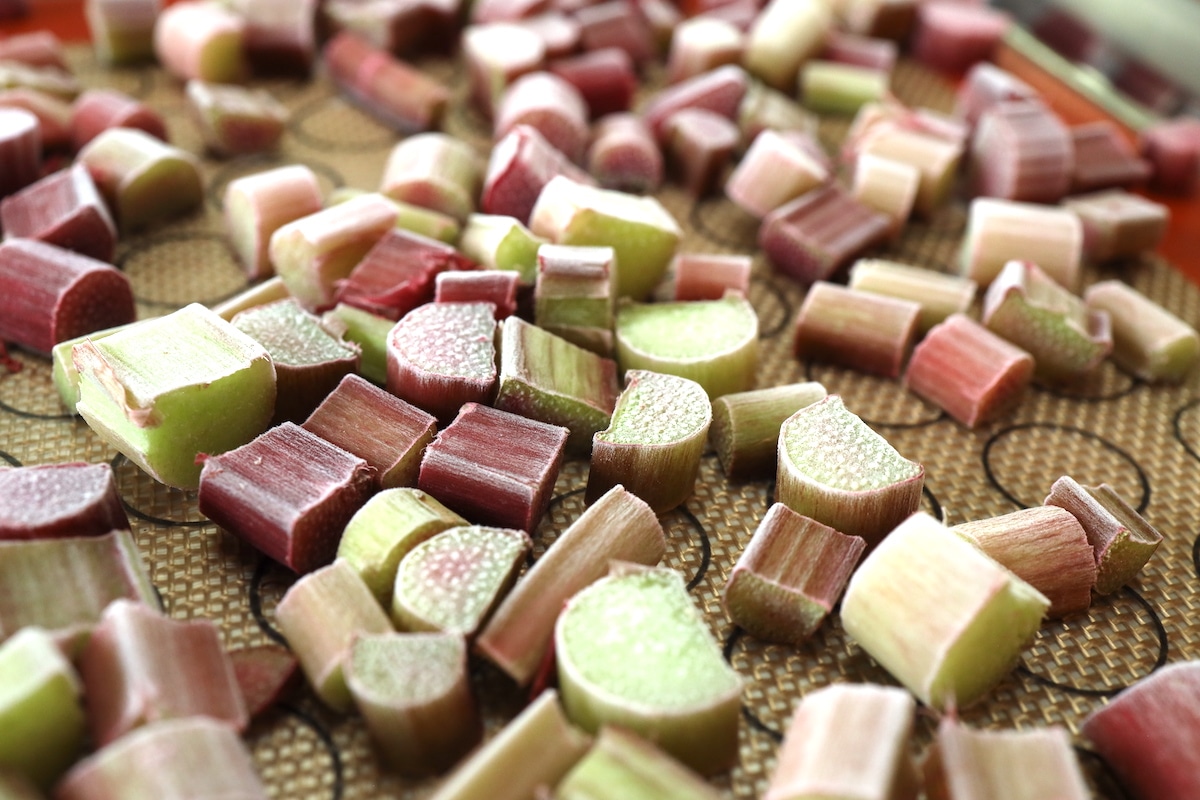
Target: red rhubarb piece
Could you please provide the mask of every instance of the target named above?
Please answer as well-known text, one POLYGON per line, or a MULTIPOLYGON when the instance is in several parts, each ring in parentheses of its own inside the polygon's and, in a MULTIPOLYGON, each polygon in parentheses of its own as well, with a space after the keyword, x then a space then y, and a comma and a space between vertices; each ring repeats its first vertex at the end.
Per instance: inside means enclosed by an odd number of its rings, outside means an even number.
POLYGON ((81 149, 104 130, 115 127, 136 128, 163 141, 167 141, 167 132, 164 120, 158 113, 139 101, 115 90, 103 89, 93 89, 85 92, 75 101, 71 121, 72 142, 76 150, 81 149))
POLYGON ((276 644, 265 644, 231 651, 228 654, 237 684, 241 692, 247 712, 251 719, 255 719, 275 705, 288 690, 298 672, 298 661, 287 648, 276 644))
POLYGON ((392 320, 398 320, 414 308, 433 300, 435 275, 447 270, 468 268, 469 264, 454 248, 441 242, 405 230, 391 229, 379 240, 346 278, 335 283, 335 303, 343 303, 392 320))
POLYGON ((987 60, 1008 29, 1011 23, 1009 15, 983 5, 945 0, 918 3, 916 26, 913 36, 912 51, 918 60, 932 68, 960 75, 977 62, 987 60))
POLYGON ((974 126, 984 111, 1001 102, 1013 100, 1036 100, 1041 98, 1034 89, 1011 73, 988 62, 981 62, 973 66, 967 73, 957 91, 955 105, 955 115, 963 120, 970 126, 974 126))
POLYGON ((660 143, 665 142, 667 137, 667 124, 671 116, 685 108, 703 108, 732 120, 736 118, 749 81, 746 72, 738 66, 728 65, 679 83, 660 91, 643 110, 643 117, 660 143))
POLYGON ((1071 188, 1071 193, 1084 193, 1108 188, 1125 187, 1142 184, 1150 177, 1152 170, 1150 163, 1138 155, 1113 122, 1106 120, 1097 121, 1074 127, 1070 130, 1073 144, 1074 160, 1071 188))
POLYGON ((641 118, 633 114, 620 113, 606 116, 597 121, 593 127, 592 140, 587 156, 588 170, 604 188, 644 194, 657 189, 663 179, 663 161, 662 152, 649 129, 641 118))
POLYGON ((729 291, 748 294, 753 258, 747 255, 687 254, 680 253, 675 257, 672 267, 675 285, 674 300, 719 300, 729 291))
POLYGON ((75 462, 26 467, 0 471, 0 539, 29 539, 71 536, 100 536, 116 529, 126 529, 130 527, 109 465, 75 462))
POLYGON ((115 251, 117 234, 115 225, 87 169, 80 163, 48 176, 0 202, 0 225, 8 237, 35 239, 67 249, 104 262, 111 262, 115 251))
POLYGON ((555 61, 547 66, 550 72, 566 81, 576 88, 585 101, 591 118, 595 119, 605 115, 629 110, 638 86, 638 82, 632 59, 626 51, 614 46, 555 61))
POLYGON ((520 281, 520 273, 514 270, 483 270, 475 271, 442 272, 437 274, 434 300, 438 303, 490 303, 495 307, 494 318, 499 321, 517 312, 517 292, 520 281))
POLYGON ((656 48, 652 33, 645 19, 631 0, 610 0, 606 2, 594 3, 579 9, 575 15, 581 27, 581 42, 585 50, 592 51, 613 47, 623 49, 635 63, 644 64, 652 60, 656 54, 656 48))
POLYGON ((245 21, 243 40, 244 53, 254 75, 285 74, 307 75, 312 67, 315 51, 315 20, 317 0, 239 0, 236 7, 245 21))
POLYGON ((970 189, 972 194, 1018 201, 1052 204, 1059 201, 1069 191, 1074 170, 1074 154, 1071 134, 1055 113, 1038 101, 1004 101, 986 110, 979 119, 970 149, 968 166, 970 189))
POLYGON ((528 224, 531 213, 544 186, 557 176, 563 175, 576 182, 594 185, 594 181, 551 144, 536 129, 526 125, 517 125, 492 148, 479 206, 484 213, 514 217, 523 224, 528 224))
POLYGON ((20 63, 33 67, 52 67, 66 72, 70 71, 65 59, 61 42, 53 32, 45 30, 13 35, 0 41, 0 60, 20 63))
POLYGON ((1166 193, 1185 195, 1193 191, 1200 180, 1200 120, 1184 117, 1151 124, 1140 132, 1140 154, 1151 163, 1153 170, 1150 186, 1153 190, 1166 193))
POLYGON ((38 118, 28 111, 18 108, 0 108, 0 197, 5 197, 31 184, 38 178, 41 167, 41 136, 38 118))
POLYGON ((0 108, 15 108, 30 112, 37 117, 43 152, 69 148, 71 143, 71 132, 70 127, 72 112, 71 104, 60 98, 48 93, 28 88, 19 87, 0 91, 0 108))
POLYGON ((539 131, 551 145, 576 163, 582 160, 588 139, 588 109, 583 96, 571 83, 549 72, 534 72, 517 79, 506 91, 497 108, 494 129, 496 139, 501 139, 517 125, 528 125, 539 131))
POLYGON ((432 129, 439 124, 449 99, 449 89, 350 32, 341 32, 327 43, 324 49, 324 59, 333 80, 342 92, 368 112, 399 132, 407 134, 432 129))
POLYGON ((758 242, 776 268, 805 284, 828 278, 863 252, 886 239, 891 227, 890 217, 867 207, 836 186, 826 186, 810 192, 768 214, 760 229, 758 242))
POLYGON ((861 36, 855 34, 833 31, 826 38, 820 58, 832 62, 869 68, 891 74, 897 58, 897 47, 895 42, 885 39, 861 36))
POLYGON ((669 156, 687 191, 694 197, 702 197, 712 189, 722 175, 740 139, 739 127, 731 120, 714 112, 698 108, 688 108, 675 113, 667 122, 667 143, 669 156))

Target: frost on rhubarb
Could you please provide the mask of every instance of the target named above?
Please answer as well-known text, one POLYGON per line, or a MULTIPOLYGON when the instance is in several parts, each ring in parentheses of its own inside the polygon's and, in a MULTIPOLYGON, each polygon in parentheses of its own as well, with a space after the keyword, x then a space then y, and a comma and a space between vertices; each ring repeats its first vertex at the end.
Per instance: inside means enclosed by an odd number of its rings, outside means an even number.
POLYGON ((95 536, 130 527, 110 465, 73 462, 16 468, 0 471, 0 539, 36 539, 66 536, 95 536))
POLYGON ((727 477, 731 480, 744 480, 767 476, 776 468, 779 432, 783 422, 802 408, 821 400, 827 395, 825 387, 815 382, 806 382, 724 395, 712 401, 713 417, 709 437, 727 477))
POLYGON ((728 294, 722 300, 642 304, 627 301, 619 307, 616 322, 617 360, 623 370, 637 369, 674 375, 692 380, 701 385, 712 399, 731 392, 747 391, 754 384, 758 363, 758 317, 749 301, 740 295, 728 294))
POLYGON ((608 724, 624 726, 655 744, 690 767, 708 775, 730 767, 737 758, 737 731, 742 681, 723 658, 718 644, 687 593, 682 576, 673 570, 653 569, 604 578, 574 596, 558 619, 555 636, 559 683, 568 717, 580 727, 593 732, 608 724))
POLYGON ((556 788, 554 796, 560 800, 716 800, 721 796, 715 787, 704 781, 698 774, 638 735, 617 726, 603 726, 600 731, 591 750, 563 779, 556 788))
POLYGON ((1036 632, 1050 603, 1047 598, 926 514, 917 512, 892 531, 865 559, 850 580, 841 605, 841 622, 851 638, 921 701, 938 709, 964 708, 980 700, 1011 671, 1036 632))
POLYGON ((846 534, 862 536, 871 548, 919 507, 924 478, 924 466, 902 456, 882 437, 846 408, 840 396, 831 395, 798 411, 782 424, 779 437, 776 499, 795 511, 846 534))

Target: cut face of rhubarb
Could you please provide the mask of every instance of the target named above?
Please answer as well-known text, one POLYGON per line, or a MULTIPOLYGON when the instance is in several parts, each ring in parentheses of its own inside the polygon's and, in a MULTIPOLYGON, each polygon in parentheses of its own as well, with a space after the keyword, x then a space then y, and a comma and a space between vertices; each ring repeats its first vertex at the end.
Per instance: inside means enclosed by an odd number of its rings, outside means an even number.
MULTIPOLYGON (((70 121, 71 143, 77 152, 103 131, 115 127, 136 128, 165 142, 168 138, 165 121, 158 113, 143 103, 121 92, 102 88, 88 90, 81 94, 72 105, 70 121)), ((143 2, 143 0, 133 0, 129 5, 143 2)), ((158 0, 150 0, 151 5, 157 5, 158 0)))
POLYGON ((282 136, 289 111, 265 89, 252 90, 241 86, 210 83, 199 80, 190 80, 186 87, 186 93, 203 139, 210 151, 220 156, 235 156, 264 152, 274 149, 282 136))
POLYGON ((779 436, 776 499, 797 512, 849 535, 862 536, 871 548, 919 507, 924 478, 923 466, 902 456, 883 438, 845 407, 840 396, 832 395, 799 410, 782 424, 779 436))
POLYGON ((242 48, 246 22, 240 16, 222 4, 200 0, 189 0, 162 8, 154 25, 154 49, 159 61, 172 75, 181 80, 196 79, 218 83, 237 83, 244 80, 248 71, 242 48))
POLYGON ((387 378, 387 339, 395 323, 391 320, 349 305, 339 304, 321 316, 323 323, 330 326, 337 325, 345 328, 343 335, 345 339, 358 345, 361 351, 359 369, 362 376, 376 385, 385 385, 387 378))
POLYGON ((89 334, 62 342, 54 346, 51 352, 53 380, 61 401, 69 413, 77 414, 76 406, 79 399, 79 374, 75 366, 72 353, 74 346, 83 342, 87 339, 94 341, 139 323, 135 322, 124 325, 93 332, 89 334))
POLYGON ((1108 312, 1112 325, 1113 341, 1113 359, 1123 368, 1148 381, 1181 382, 1200 359, 1200 336, 1192 326, 1121 281, 1111 280, 1092 284, 1083 295, 1088 310, 1108 312))
POLYGON ((967 707, 982 698, 1012 670, 1050 605, 1047 598, 924 513, 916 513, 896 528, 869 554, 851 578, 841 605, 841 620, 846 631, 869 654, 924 703, 939 709, 967 707))
POLYGON ((86 341, 74 347, 73 358, 80 377, 80 398, 77 409, 94 431, 161 483, 182 488, 198 487, 201 467, 194 462, 198 453, 220 453, 246 443, 266 427, 275 406, 275 371, 265 348, 204 307, 194 303, 167 316, 136 325, 95 341, 86 341))
POLYGON ((749 301, 741 295, 727 294, 723 299, 714 301, 674 302, 646 304, 626 302, 619 307, 616 322, 617 359, 623 370, 644 370, 679 376, 699 383, 711 398, 750 389, 755 380, 758 362, 758 317, 749 301))
POLYGON ((539 131, 549 144, 576 164, 582 160, 588 139, 588 111, 586 102, 579 90, 562 78, 549 72, 539 71, 521 76, 506 89, 496 110, 494 125, 494 138, 501 139, 518 125, 526 125, 539 131))
POLYGON ((760 219, 772 211, 825 183, 831 177, 828 165, 802 144, 802 140, 795 133, 785 134, 768 129, 757 135, 726 183, 725 191, 731 201, 760 219))
POLYGON ((520 273, 522 284, 531 285, 536 281, 538 249, 546 240, 532 234, 520 221, 513 217, 490 214, 473 214, 468 217, 458 246, 465 257, 489 269, 512 270, 520 273))
POLYGON ((397 321, 414 308, 433 300, 435 277, 444 271, 469 267, 451 245, 404 230, 394 229, 385 233, 363 257, 346 278, 335 281, 335 301, 345 303, 397 321))
POLYGON ((648 193, 658 188, 663 178, 663 160, 661 151, 649 128, 641 118, 629 113, 614 113, 601 118, 594 126, 586 161, 588 169, 605 188, 637 193, 648 193))
POLYGON ((694 772, 646 740, 627 730, 612 726, 606 726, 601 729, 591 750, 556 787, 555 796, 563 800, 717 800, 720 796, 716 789, 694 772))
POLYGON ((36 539, 69 536, 98 536, 120 529, 129 529, 129 522, 116 486, 111 467, 107 464, 90 464, 75 462, 17 468, 0 471, 0 539, 36 539))
POLYGON ((709 436, 727 477, 731 480, 744 480, 767 476, 776 468, 779 432, 783 422, 802 408, 823 399, 827 393, 823 385, 815 382, 808 382, 724 395, 712 401, 713 417, 709 436))
POLYGON ((634 731, 697 771, 711 775, 735 763, 737 750, 737 725, 742 687, 739 677, 721 656, 720 649, 687 593, 682 576, 673 570, 652 569, 602 579, 575 595, 559 617, 555 636, 558 676, 568 717, 585 730, 596 731, 605 724, 619 725, 634 731))
POLYGON ((415 547, 401 560, 397 571, 391 607, 392 618, 398 629, 412 631, 439 631, 471 637, 511 586, 531 546, 528 535, 519 530, 473 526, 460 526, 438 533, 415 547))
POLYGON ((538 326, 579 346, 601 355, 610 355, 612 350, 612 330, 614 322, 614 287, 615 251, 607 247, 573 247, 557 245, 543 245, 537 253, 537 281, 535 289, 535 320, 538 326))
POLYGON ((441 212, 462 222, 473 212, 483 177, 483 165, 479 157, 469 145, 443 133, 423 133, 408 137, 395 146, 389 155, 381 180, 380 192, 392 199, 441 212))

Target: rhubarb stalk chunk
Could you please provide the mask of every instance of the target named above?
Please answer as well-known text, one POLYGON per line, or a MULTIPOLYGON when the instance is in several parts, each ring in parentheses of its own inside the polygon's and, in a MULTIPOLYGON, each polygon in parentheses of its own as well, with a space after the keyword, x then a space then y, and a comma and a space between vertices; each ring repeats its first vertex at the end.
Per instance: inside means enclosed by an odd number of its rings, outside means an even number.
POLYGON ((604 356, 611 355, 613 343, 615 250, 608 247, 573 247, 557 245, 543 245, 537 252, 537 276, 534 299, 535 322, 540 327, 578 346, 604 356))
POLYGON ((193 210, 202 204, 203 192, 197 160, 192 154, 166 144, 142 131, 128 128, 111 128, 101 133, 79 152, 78 160, 86 166, 123 232, 147 226, 193 210))
POLYGON ((273 150, 278 144, 288 117, 288 110, 266 90, 214 83, 194 79, 188 81, 185 92, 202 137, 210 152, 223 157, 253 154, 273 150))
POLYGON ((838 364, 891 378, 899 377, 916 335, 920 306, 915 302, 848 289, 820 280, 811 286, 800 309, 795 325, 794 350, 797 358, 809 358, 838 364))
POLYGON ((237 83, 245 79, 248 70, 243 51, 245 22, 243 18, 220 3, 209 0, 190 0, 168 6, 159 13, 154 32, 154 49, 160 63, 175 77, 184 81, 193 79, 218 83, 237 83))
POLYGON ((637 193, 648 193, 658 188, 663 179, 663 158, 660 148, 646 124, 640 117, 627 113, 614 113, 601 118, 594 124, 586 161, 588 170, 605 188, 637 193))
POLYGON ((115 225, 91 177, 83 165, 76 165, 48 176, 0 202, 0 224, 8 238, 30 238, 61 247, 104 262, 112 262, 117 236, 115 225))
POLYGON ((1152 800, 1200 796, 1200 772, 1195 762, 1200 735, 1200 661, 1187 661, 1166 666, 1122 692, 1106 706, 1095 710, 1084 721, 1081 734, 1091 741, 1106 763, 1116 774, 1122 786, 1137 800, 1152 800))
POLYGON ((496 110, 493 138, 500 140, 518 125, 528 125, 541 133, 548 143, 572 161, 578 163, 582 161, 588 140, 588 109, 583 97, 575 87, 558 76, 548 72, 534 72, 516 79, 506 90, 496 110))
POLYGON ((486 117, 491 117, 505 90, 514 80, 541 67, 546 55, 545 42, 532 30, 519 24, 496 23, 485 25, 472 25, 463 29, 461 39, 463 59, 466 65, 471 100, 486 117))
POLYGON ((453 271, 436 274, 434 303, 456 303, 482 302, 491 303, 495 308, 495 317, 498 321, 506 319, 517 312, 517 294, 521 277, 514 271, 453 271))
POLYGON ((924 477, 923 466, 902 456, 884 439, 845 407, 840 396, 832 395, 799 410, 782 424, 779 435, 776 499, 795 511, 848 535, 860 536, 873 548, 898 524, 916 511, 920 503, 924 477))
POLYGON ((717 800, 721 796, 715 787, 704 781, 698 774, 638 735, 620 727, 604 726, 600 731, 591 750, 557 786, 555 796, 561 800, 717 800))
POLYGON ((135 128, 165 142, 169 140, 166 125, 161 115, 143 103, 118 91, 106 89, 88 89, 73 102, 70 123, 71 144, 76 151, 80 150, 102 132, 113 127, 135 128))
POLYGON ((1077 214, 1082 221, 1084 233, 1084 251, 1090 259, 1099 262, 1122 258, 1135 258, 1156 248, 1167 232, 1168 220, 1168 207, 1117 188, 1068 198, 1062 204, 1077 214))
POLYGON ((897 237, 912 212, 920 182, 920 172, 914 165, 864 152, 855 163, 853 193, 855 199, 867 206, 888 215, 892 220, 891 234, 897 237))
POLYGON ((593 185, 592 178, 552 145, 532 126, 518 125, 494 145, 490 156, 480 203, 481 209, 488 214, 510 216, 525 224, 529 223, 531 214, 544 187, 556 176, 565 176, 578 183, 593 185))
POLYGON ((674 301, 720 300, 728 291, 748 295, 753 259, 751 255, 680 254, 673 261, 671 271, 674 278, 674 301))
POLYGON ((710 429, 710 438, 728 480, 744 480, 768 476, 776 466, 779 431, 784 421, 802 408, 823 399, 827 393, 824 386, 815 382, 807 382, 725 395, 713 400, 713 420, 710 429))
POLYGON ((882 242, 892 229, 891 218, 862 204, 840 188, 830 185, 807 193, 769 213, 759 230, 759 243, 772 264, 779 270, 804 284, 829 279, 842 267, 871 247, 882 242))
POLYGON ((1088 310, 1107 312, 1111 320, 1113 337, 1113 357, 1117 364, 1147 381, 1182 382, 1200 358, 1200 336, 1192 326, 1120 281, 1110 280, 1094 284, 1085 291, 1084 298, 1088 310))
POLYGON ((483 165, 479 157, 469 145, 443 133, 424 133, 408 137, 396 145, 390 153, 381 178, 380 192, 393 199, 444 213, 462 222, 475 210, 475 204, 483 178, 483 165))
POLYGON ((269 243, 274 232, 287 223, 318 212, 322 207, 320 190, 315 173, 304 165, 290 165, 236 179, 229 184, 224 195, 224 208, 226 231, 250 281, 272 276, 275 272, 269 253, 269 243))
POLYGON ((685 108, 673 114, 665 124, 666 150, 674 169, 687 191, 695 198, 706 196, 722 175, 739 140, 739 129, 733 121, 725 116, 701 108, 685 108))
POLYGON ((490 214, 470 214, 464 227, 458 246, 465 257, 487 269, 519 272, 521 284, 534 285, 538 267, 537 256, 539 248, 546 240, 534 235, 515 217, 490 214))
POLYGON ((831 178, 828 166, 795 138, 770 130, 765 130, 757 135, 726 183, 725 192, 734 203, 752 215, 761 218, 783 205, 822 185, 831 178))
POLYGON ((908 800, 917 796, 918 777, 908 750, 916 705, 910 696, 898 688, 864 684, 833 684, 805 695, 797 706, 779 751, 778 762, 763 800, 792 800, 796 798, 854 798, 864 800, 908 800))
POLYGON ((971 204, 960 257, 960 273, 983 286, 990 285, 1008 262, 1017 258, 1035 263, 1059 284, 1073 290, 1078 281, 1083 248, 1083 228, 1078 216, 1066 209, 987 198, 976 198, 971 204))
POLYGON ((774 88, 789 93, 795 89, 798 70, 803 62, 819 53, 826 37, 833 25, 832 7, 820 0, 772 0, 755 20, 747 35, 742 60, 748 70, 774 88))
POLYGON ((30 112, 20 108, 0 108, 0 167, 4 168, 0 176, 0 198, 10 195, 35 182, 41 172, 42 154, 41 132, 38 118, 30 112))
POLYGON ((924 703, 939 709, 970 706, 997 685, 1017 662, 1024 647, 1035 634, 1050 600, 924 513, 917 513, 898 526, 869 554, 852 577, 842 602, 841 618, 846 631, 869 654, 924 703))
POLYGON ((688 19, 677 26, 672 33, 667 65, 667 79, 669 83, 677 83, 727 64, 737 64, 741 57, 745 38, 744 33, 731 23, 721 19, 702 16, 688 19))
POLYGON ((369 113, 400 133, 409 134, 434 128, 439 125, 449 100, 447 88, 350 32, 340 32, 326 44, 323 53, 331 77, 340 90, 369 113))
POLYGON ((76 462, 50 464, 0 471, 0 539, 36 539, 69 536, 99 536, 118 529, 129 529, 129 521, 121 501, 111 467, 107 464, 90 464, 76 462))
POLYGON ((334 281, 336 303, 348 304, 393 320, 398 320, 417 307, 433 300, 436 276, 444 271, 470 267, 451 245, 400 229, 385 231, 346 278, 334 281))
POLYGON ((965 314, 969 311, 977 289, 975 282, 966 278, 890 261, 875 259, 860 259, 851 267, 848 285, 850 289, 917 302, 920 306, 917 331, 921 337, 954 313, 965 314))
POLYGON ((99 61, 109 65, 131 64, 154 59, 154 27, 162 5, 161 0, 85 0, 84 11, 91 39, 99 61))
POLYGON ((1068 129, 1055 113, 1037 100, 1002 102, 984 111, 974 131, 968 163, 969 184, 974 194, 1035 203, 1056 203, 1069 191, 1073 173, 1073 142, 1068 129))

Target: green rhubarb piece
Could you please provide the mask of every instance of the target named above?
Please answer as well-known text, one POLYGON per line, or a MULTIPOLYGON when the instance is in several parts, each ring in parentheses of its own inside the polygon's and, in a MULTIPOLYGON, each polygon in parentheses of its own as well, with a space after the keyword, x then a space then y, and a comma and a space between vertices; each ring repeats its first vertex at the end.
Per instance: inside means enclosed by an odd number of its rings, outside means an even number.
POLYGON ((1050 603, 1046 597, 922 511, 916 513, 895 529, 868 555, 851 578, 841 605, 841 619, 846 632, 872 657, 924 703, 937 709, 964 708, 981 699, 1011 671, 1037 630, 1050 603))
POLYGON ((748 390, 754 385, 758 364, 758 318, 751 304, 741 295, 729 294, 720 300, 644 304, 632 302, 622 302, 616 317, 617 362, 623 370, 640 369, 675 375, 698 382, 711 398, 748 390))
POLYGON ((444 772, 478 743, 482 733, 482 722, 472 693, 467 664, 467 642, 461 634, 433 633, 362 635, 355 640, 346 667, 347 683, 376 746, 387 764, 406 776, 422 776, 444 772))
POLYGON ((544 187, 531 213, 530 227, 533 232, 561 245, 612 246, 616 253, 616 275, 617 295, 642 300, 649 296, 664 276, 682 236, 678 223, 657 199, 579 184, 563 176, 557 176, 544 187))
POLYGON ((719 792, 695 773, 644 739, 626 730, 607 726, 602 728, 591 750, 559 784, 555 792, 555 800, 716 800, 721 797, 719 792))
POLYGON ((591 451, 593 435, 608 426, 620 390, 615 362, 597 355, 512 315, 502 323, 499 387, 493 407, 532 419, 568 428, 570 433, 567 443, 568 452, 584 456, 591 451))
POLYGON ((614 285, 615 253, 612 247, 572 247, 557 245, 543 245, 538 252, 538 270, 535 294, 535 321, 537 325, 575 344, 602 355, 610 355, 612 351, 614 318, 614 285))
POLYGON ((568 717, 583 729, 594 733, 607 723, 628 728, 702 774, 712 774, 732 766, 737 760, 737 733, 742 688, 739 676, 723 658, 720 647, 687 592, 682 575, 671 569, 641 569, 599 580, 573 597, 561 614, 554 634, 559 683, 568 717))
POLYGON ((80 377, 73 360, 73 347, 88 340, 97 340, 140 323, 134 322, 90 333, 55 345, 51 352, 52 368, 52 378, 62 403, 70 414, 77 414, 76 407, 78 402, 80 377))
POLYGON ((799 410, 823 399, 827 393, 824 386, 815 382, 806 382, 724 395, 712 401, 713 417, 710 433, 710 439, 727 477, 731 480, 746 480, 769 475, 776 468, 779 433, 782 423, 799 410))
POLYGON ((871 548, 920 506, 924 478, 924 466, 902 456, 882 437, 846 408, 840 396, 832 395, 803 408, 783 423, 779 436, 776 499, 798 513, 827 525, 844 534, 862 536, 871 548))
POLYGON ((393 488, 378 492, 353 516, 343 532, 336 556, 346 561, 360 576, 382 605, 386 605, 393 590, 397 569, 401 561, 412 549, 435 535, 451 528, 467 525, 467 521, 447 508, 426 492, 411 488, 393 488))
POLYGON ((518 271, 523 285, 532 286, 536 282, 538 269, 537 254, 540 246, 546 243, 546 239, 535 235, 516 218, 501 215, 471 214, 464 225, 458 246, 464 256, 488 269, 518 271))
POLYGON ((685 378, 633 369, 626 376, 626 387, 619 397, 608 428, 594 435, 591 464, 586 491, 587 502, 593 502, 619 483, 645 501, 658 514, 684 502, 693 493, 712 415, 711 405, 700 385, 685 378))
POLYGON ((1192 326, 1121 281, 1107 280, 1092 285, 1085 292, 1084 297, 1088 310, 1108 312, 1112 323, 1114 346, 1112 356, 1117 364, 1146 381, 1182 382, 1200 358, 1200 336, 1192 326))
POLYGON ((806 63, 800 70, 800 84, 804 105, 813 111, 824 114, 855 114, 863 104, 881 101, 888 92, 889 74, 883 70, 849 64, 818 60, 813 60, 806 63))
POLYGON ((198 488, 201 465, 195 462, 199 453, 219 454, 247 443, 266 428, 275 407, 275 369, 264 347, 200 304, 192 304, 165 317, 144 322, 104 338, 79 344, 72 353, 80 378, 80 398, 76 410, 99 436, 163 484, 186 489, 198 488))
POLYGON ((459 526, 437 534, 413 548, 400 563, 396 576, 392 605, 392 619, 400 630, 456 632, 471 637, 512 585, 531 546, 529 536, 520 530, 477 526, 459 526))
MULTIPOLYGON (((461 227, 458 221, 450 215, 385 196, 397 212, 395 228, 412 232, 453 245, 459 240, 461 227)), ((333 191, 327 199, 327 206, 333 206, 370 193, 365 190, 349 187, 340 187, 333 191)))
POLYGON ((396 322, 350 305, 340 303, 322 316, 322 323, 331 329, 334 320, 344 326, 343 336, 345 340, 357 344, 360 348, 359 372, 365 378, 379 385, 387 384, 387 337, 396 322))
POLYGON ((64 656, 50 634, 41 628, 28 627, 10 638, 0 647, 0 770, 12 770, 23 775, 39 786, 48 787, 77 757, 84 740, 86 721, 81 701, 82 685, 71 664, 64 656))

